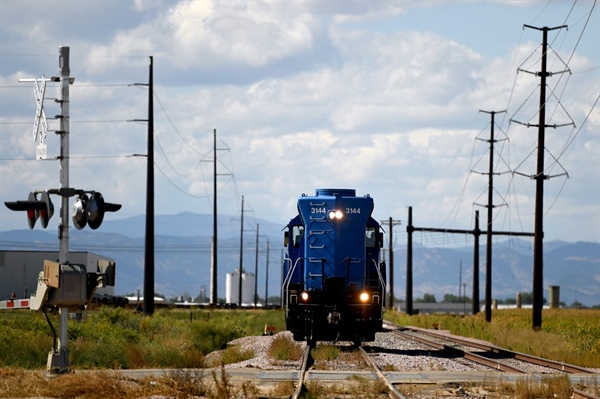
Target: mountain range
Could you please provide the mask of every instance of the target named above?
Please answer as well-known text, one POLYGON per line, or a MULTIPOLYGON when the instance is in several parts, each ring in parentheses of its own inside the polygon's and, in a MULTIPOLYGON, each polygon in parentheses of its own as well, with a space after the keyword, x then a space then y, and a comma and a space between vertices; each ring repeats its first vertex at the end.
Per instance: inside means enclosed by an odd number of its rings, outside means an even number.
MULTIPOLYGON (((155 292, 168 298, 183 295, 194 297, 209 293, 213 221, 211 215, 184 212, 174 215, 155 215, 155 292)), ((280 295, 281 273, 281 259, 284 252, 282 230, 286 225, 253 218, 258 224, 258 256, 256 255, 257 241, 256 226, 244 226, 244 252, 240 258, 240 219, 220 214, 218 218, 218 297, 225 298, 226 273, 239 269, 241 262, 244 271, 254 273, 257 267, 257 293, 262 299, 268 290, 268 297, 280 295), (268 288, 265 284, 267 259, 266 255, 267 241, 269 246, 268 273, 268 288)), ((143 292, 144 272, 145 216, 137 216, 118 220, 105 220, 98 230, 69 230, 70 236, 69 246, 71 250, 87 251, 113 259, 117 262, 117 277, 115 292, 122 295, 143 292)), ((576 301, 586 306, 600 305, 600 243, 551 241, 544 243, 544 297, 548 300, 548 287, 554 285, 560 287, 560 301, 569 305, 576 301)), ((459 295, 460 284, 466 284, 465 290, 468 297, 472 296, 473 274, 473 247, 435 247, 413 244, 413 298, 419 298, 427 293, 435 295, 440 302, 445 294, 459 295)), ((517 292, 531 292, 533 276, 533 249, 528 241, 514 238, 494 244, 492 262, 492 298, 497 299, 515 298, 517 292)), ((57 235, 47 231, 38 230, 13 230, 0 232, 0 250, 58 250, 57 235)), ((406 290, 406 245, 397 244, 394 248, 394 295, 403 301, 406 290)), ((479 298, 483 302, 485 290, 485 245, 480 248, 479 298)))

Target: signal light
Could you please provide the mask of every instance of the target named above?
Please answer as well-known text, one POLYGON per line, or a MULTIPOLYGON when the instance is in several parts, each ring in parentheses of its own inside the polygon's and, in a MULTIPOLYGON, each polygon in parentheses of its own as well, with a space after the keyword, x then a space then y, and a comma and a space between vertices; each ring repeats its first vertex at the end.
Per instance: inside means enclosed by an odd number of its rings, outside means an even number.
MULTIPOLYGON (((53 194, 58 194, 64 197, 69 196, 77 195, 72 212, 72 217, 75 227, 80 230, 84 228, 86 224, 93 229, 97 229, 101 224, 103 220, 105 212, 115 212, 121 209, 121 204, 108 203, 104 201, 102 194, 98 192, 92 192, 90 198, 85 194, 83 190, 67 189, 64 192, 60 190, 50 190, 53 194)), ((27 200, 23 200, 11 202, 5 202, 6 207, 14 211, 26 211, 29 228, 33 229, 37 220, 40 219, 42 227, 46 228, 54 213, 54 206, 52 202, 48 191, 30 192, 27 200), (40 198, 38 200, 38 194, 40 194, 40 198)))
POLYGON ((85 193, 78 196, 75 200, 72 210, 72 219, 75 227, 79 230, 83 229, 87 223, 87 207, 89 199, 85 193))
MULTIPOLYGON (((39 210, 31 209, 27 209, 27 218, 28 224, 30 229, 33 229, 37 220, 39 217, 39 210)), ((35 193, 34 192, 30 192, 28 197, 28 201, 37 201, 37 197, 35 193)))
POLYGON ((99 228, 103 220, 105 212, 115 212, 122 208, 120 204, 109 203, 105 202, 101 193, 97 192, 93 192, 89 198, 84 194, 80 194, 78 198, 75 201, 72 211, 72 219, 74 224, 77 229, 83 229, 86 224, 92 229, 96 229, 99 228))
POLYGON ((53 215, 54 211, 54 207, 50 199, 48 192, 44 191, 41 196, 41 200, 37 200, 37 192, 29 192, 28 200, 24 201, 5 202, 5 204, 10 210, 17 211, 26 211, 29 228, 33 229, 38 218, 41 219, 42 228, 46 228, 50 219, 53 215))
POLYGON ((44 204, 44 207, 39 211, 40 221, 43 228, 47 227, 50 219, 51 219, 54 213, 54 207, 47 191, 43 191, 41 195, 41 200, 44 204))

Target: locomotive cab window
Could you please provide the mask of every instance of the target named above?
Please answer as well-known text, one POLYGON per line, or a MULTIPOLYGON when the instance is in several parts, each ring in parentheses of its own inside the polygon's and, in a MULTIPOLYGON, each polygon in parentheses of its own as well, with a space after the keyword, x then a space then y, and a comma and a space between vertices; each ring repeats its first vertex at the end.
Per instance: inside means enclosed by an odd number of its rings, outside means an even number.
POLYGON ((369 248, 373 248, 377 247, 377 231, 375 227, 366 227, 366 247, 369 248))
POLYGON ((292 240, 292 244, 295 248, 299 247, 300 241, 302 236, 304 232, 304 226, 302 225, 296 225, 292 227, 292 235, 291 233, 292 240))

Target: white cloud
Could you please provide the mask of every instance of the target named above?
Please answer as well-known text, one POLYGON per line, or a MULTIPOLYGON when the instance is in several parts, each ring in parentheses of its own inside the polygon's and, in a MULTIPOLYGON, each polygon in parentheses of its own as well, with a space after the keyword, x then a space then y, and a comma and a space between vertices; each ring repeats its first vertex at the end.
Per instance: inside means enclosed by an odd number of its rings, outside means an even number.
MULTIPOLYGON (((136 2, 118 7, 119 18, 110 21, 106 16, 115 3, 96 2, 91 12, 75 6, 67 17, 78 22, 78 29, 51 25, 47 38, 20 30, 15 9, 2 13, 2 53, 9 37, 11 49, 43 49, 44 56, 28 58, 3 57, 2 85, 29 71, 55 75, 57 68, 56 46, 71 36, 72 74, 77 78, 72 90, 72 154, 88 157, 73 160, 72 184, 89 185, 92 170, 95 185, 106 188, 105 198, 125 205, 118 216, 138 215, 145 185, 145 158, 89 158, 96 155, 143 154, 146 150, 146 125, 124 122, 146 117, 147 89, 124 84, 147 81, 149 54, 155 57, 155 119, 157 179, 157 212, 166 214, 188 209, 210 213, 209 201, 198 200, 212 190, 212 166, 198 161, 211 156, 213 128, 231 151, 219 153, 222 168, 235 170, 236 193, 230 177, 219 178, 223 213, 233 213, 240 207, 237 195, 244 194, 258 215, 269 215, 271 219, 286 220, 294 214, 296 196, 320 186, 347 186, 372 195, 377 203, 375 213, 404 215, 408 204, 434 224, 450 219, 466 228, 472 221, 473 203, 485 190, 486 176, 470 175, 470 169, 487 170, 487 143, 473 139, 488 137, 489 115, 477 111, 509 108, 509 113, 497 117, 511 141, 497 145, 503 159, 513 167, 535 150, 537 131, 506 122, 539 84, 535 77, 515 73, 516 69, 539 44, 529 34, 519 43, 512 41, 519 33, 503 31, 498 37, 472 31, 469 20, 492 24, 480 2, 471 15, 464 15, 465 4, 448 4, 444 9, 453 20, 452 29, 427 18, 429 12, 438 13, 441 5, 429 2, 426 8, 411 2, 353 2, 344 8, 335 2, 188 1, 136 2), (456 34, 469 31, 469 41, 456 34)), ((560 161, 572 177, 559 194, 563 182, 548 182, 548 192, 559 196, 547 224, 557 238, 564 235, 560 226, 582 224, 598 206, 588 200, 598 193, 598 107, 560 161), (578 203, 577 213, 568 209, 571 203, 578 203)), ((573 76, 562 81, 558 93, 568 81, 561 100, 578 125, 585 117, 598 94, 597 53, 590 53, 586 35, 572 61, 573 76)), ((497 177, 498 199, 504 194, 512 207, 498 209, 498 219, 530 228, 534 187, 528 178, 497 177)), ((2 159, 31 156, 34 149, 28 125, 2 125, 2 159)), ((35 108, 30 88, 14 93, 2 88, 1 120, 31 120, 35 108)), ((20 196, 30 190, 31 181, 8 178, 18 172, 10 162, 1 162, 2 195, 20 196)), ((58 179, 58 166, 27 162, 28 177, 40 184, 58 179)), ((562 153, 570 132, 549 132, 548 149, 555 155, 562 153)), ((528 22, 544 10, 534 4, 519 8, 528 22)), ((534 95, 517 117, 534 118, 537 100, 534 95)), ((588 225, 579 236, 597 237, 597 226, 588 225)), ((58 154, 58 137, 48 138, 50 153, 58 154)), ((530 159, 519 169, 528 174, 535 171, 530 159)), ((564 44, 560 55, 569 60, 569 46, 564 44)), ((47 102, 48 113, 56 113, 57 105, 47 102)), ((494 10, 506 11, 503 3, 494 3, 494 10)), ((537 59, 526 64, 536 69, 537 59)), ((2 220, 12 217, 2 210, 2 220)))

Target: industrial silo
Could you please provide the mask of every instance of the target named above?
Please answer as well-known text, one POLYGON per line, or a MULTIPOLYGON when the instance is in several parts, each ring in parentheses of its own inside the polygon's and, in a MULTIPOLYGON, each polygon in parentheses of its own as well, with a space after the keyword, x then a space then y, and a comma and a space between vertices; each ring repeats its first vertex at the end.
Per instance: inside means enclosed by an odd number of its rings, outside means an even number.
MULTIPOLYGON (((231 304, 239 304, 239 269, 237 269, 231 273, 226 273, 226 303, 231 304)), ((250 273, 242 272, 242 305, 254 305, 254 274, 250 273)))

